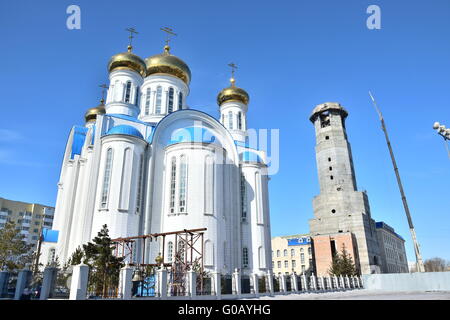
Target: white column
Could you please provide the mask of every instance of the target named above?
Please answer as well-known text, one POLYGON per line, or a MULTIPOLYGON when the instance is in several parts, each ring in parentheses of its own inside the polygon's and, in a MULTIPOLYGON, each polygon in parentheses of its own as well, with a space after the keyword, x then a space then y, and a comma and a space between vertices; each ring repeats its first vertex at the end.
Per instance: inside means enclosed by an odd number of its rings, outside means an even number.
POLYGON ((344 279, 342 275, 339 276, 340 287, 341 289, 345 289, 345 284, 344 279))
POLYGON ((350 281, 348 275, 345 276, 345 281, 347 288, 351 288, 350 285, 350 281))
POLYGON ((29 269, 24 269, 20 271, 19 272, 17 279, 14 300, 20 300, 20 299, 25 288, 28 286, 32 273, 29 269))
POLYGON ((128 264, 120 270, 119 294, 122 299, 127 300, 131 299, 132 295, 132 290, 133 284, 132 282, 133 270, 128 264))
POLYGON ((329 290, 333 290, 333 283, 332 279, 330 275, 328 275, 327 280, 328 278, 329 290))
POLYGON ((70 291, 69 300, 85 300, 87 295, 88 277, 89 271, 89 267, 83 263, 79 265, 73 267, 71 284, 70 291))

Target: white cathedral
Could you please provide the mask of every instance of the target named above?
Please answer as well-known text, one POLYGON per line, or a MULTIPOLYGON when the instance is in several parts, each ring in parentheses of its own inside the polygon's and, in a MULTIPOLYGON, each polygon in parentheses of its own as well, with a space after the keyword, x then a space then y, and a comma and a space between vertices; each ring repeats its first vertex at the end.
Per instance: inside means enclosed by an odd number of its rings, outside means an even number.
MULTIPOLYGON (((268 170, 265 152, 248 146, 246 115, 250 98, 245 90, 237 87, 233 76, 230 86, 220 91, 217 98, 220 114, 219 120, 201 111, 189 109, 186 103, 190 90, 191 71, 185 62, 170 53, 170 47, 166 44, 163 53, 154 55, 144 60, 133 53, 131 44, 126 52, 114 55, 108 63, 109 83, 106 100, 86 112, 84 125, 77 125, 72 128, 67 142, 60 176, 53 229, 58 230, 59 238, 53 249, 60 262, 65 263, 78 247, 92 240, 106 223, 111 238, 128 237, 188 229, 206 228, 203 241, 204 266, 207 271, 229 274, 238 269, 244 274, 266 275, 271 269, 271 244, 268 193, 268 170)), ((144 263, 152 263, 161 251, 162 244, 166 248, 165 263, 173 262, 173 239, 166 236, 164 244, 153 242, 147 249, 144 263)))

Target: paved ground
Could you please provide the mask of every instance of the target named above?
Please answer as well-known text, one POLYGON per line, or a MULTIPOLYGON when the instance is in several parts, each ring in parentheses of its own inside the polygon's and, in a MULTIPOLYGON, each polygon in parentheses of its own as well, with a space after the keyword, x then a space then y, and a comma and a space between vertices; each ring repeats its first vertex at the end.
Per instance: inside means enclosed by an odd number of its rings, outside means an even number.
POLYGON ((261 297, 258 299, 247 299, 250 300, 450 300, 450 291, 437 291, 415 292, 383 292, 363 289, 359 290, 340 292, 318 293, 290 294, 288 295, 278 295, 271 297, 261 297))

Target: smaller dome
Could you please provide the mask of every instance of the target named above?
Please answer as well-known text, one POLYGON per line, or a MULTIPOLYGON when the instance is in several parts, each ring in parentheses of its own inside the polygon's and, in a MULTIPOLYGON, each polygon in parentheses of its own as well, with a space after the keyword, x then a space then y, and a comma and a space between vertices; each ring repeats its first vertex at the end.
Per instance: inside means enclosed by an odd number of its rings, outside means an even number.
POLYGON ((111 72, 115 70, 121 70, 125 69, 132 70, 138 73, 143 77, 145 76, 146 72, 146 65, 144 61, 140 57, 136 55, 131 52, 132 48, 131 46, 128 46, 128 52, 120 53, 113 56, 110 60, 108 64, 108 71, 111 72))
POLYGON ((217 98, 217 102, 219 106, 226 102, 231 101, 238 101, 243 103, 248 106, 249 100, 249 96, 247 92, 243 89, 235 86, 235 82, 234 78, 231 78, 231 86, 224 89, 218 94, 217 98))
POLYGON ((170 47, 166 45, 163 53, 152 56, 145 59, 146 63, 146 76, 159 73, 172 75, 180 79, 188 85, 189 85, 191 78, 191 72, 189 68, 185 62, 179 58, 175 56, 170 54, 170 47))
POLYGON ((141 133, 135 128, 131 126, 127 125, 118 125, 109 129, 106 135, 115 135, 113 134, 127 135, 134 136, 143 139, 143 137, 141 133))
POLYGON ((89 108, 85 114, 85 121, 88 122, 95 121, 97 117, 97 115, 105 114, 105 109, 104 100, 102 99, 100 104, 97 107, 89 108))

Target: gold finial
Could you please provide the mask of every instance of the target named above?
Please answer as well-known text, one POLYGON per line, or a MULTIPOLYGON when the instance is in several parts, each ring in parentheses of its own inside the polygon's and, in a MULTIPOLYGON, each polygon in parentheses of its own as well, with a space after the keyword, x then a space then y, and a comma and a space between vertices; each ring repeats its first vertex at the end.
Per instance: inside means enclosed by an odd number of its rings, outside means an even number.
POLYGON ((164 47, 164 52, 168 54, 170 53, 170 48, 169 43, 171 39, 170 38, 171 35, 176 36, 178 35, 172 31, 174 30, 168 27, 164 27, 159 29, 166 33, 166 39, 165 41, 166 43, 164 47))
POLYGON ((231 70, 232 76, 230 80, 232 88, 233 87, 235 86, 235 81, 234 77, 235 69, 237 69, 237 65, 232 62, 227 65, 231 67, 231 70))
POLYGON ((103 88, 102 93, 101 104, 105 104, 104 103, 105 99, 104 101, 105 93, 106 89, 108 89, 108 86, 106 84, 102 84, 98 86, 102 88, 103 88))
POLYGON ((138 32, 134 29, 136 28, 130 27, 132 28, 127 28, 126 31, 128 31, 130 34, 128 38, 129 38, 129 44, 127 48, 129 53, 130 52, 131 52, 133 47, 132 46, 132 39, 134 38, 133 34, 138 34, 138 32))

